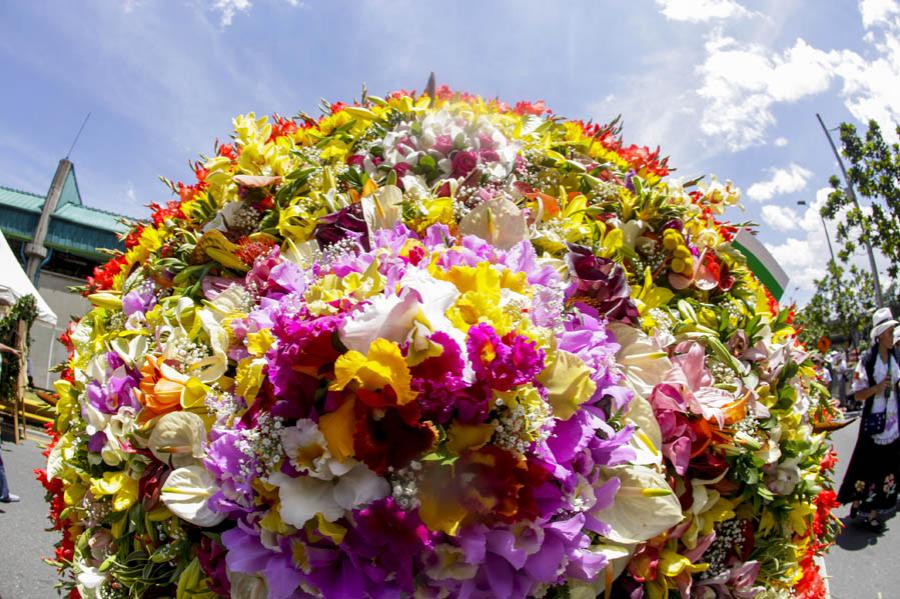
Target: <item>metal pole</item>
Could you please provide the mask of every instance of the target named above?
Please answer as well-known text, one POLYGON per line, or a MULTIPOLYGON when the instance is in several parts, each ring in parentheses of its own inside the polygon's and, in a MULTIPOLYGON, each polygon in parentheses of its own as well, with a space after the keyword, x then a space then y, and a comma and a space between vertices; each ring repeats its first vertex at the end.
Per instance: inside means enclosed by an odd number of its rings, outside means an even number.
MULTIPOLYGON (((835 257, 832 246, 829 233, 826 222, 823 216, 819 214, 821 222, 822 222, 832 262, 835 262, 835 257)), ((804 200, 797 201, 797 205, 808 206, 807 202, 804 200)))
MULTIPOLYGON (((827 138, 841 170, 845 182, 847 187, 847 193, 857 209, 861 211, 852 183, 849 178, 842 159, 831 137, 830 133, 820 115, 816 112, 816 116, 827 138)), ((873 250, 869 237, 866 231, 862 231, 861 236, 865 244, 873 277, 874 283, 877 307, 882 308, 883 304, 881 287, 873 250)))

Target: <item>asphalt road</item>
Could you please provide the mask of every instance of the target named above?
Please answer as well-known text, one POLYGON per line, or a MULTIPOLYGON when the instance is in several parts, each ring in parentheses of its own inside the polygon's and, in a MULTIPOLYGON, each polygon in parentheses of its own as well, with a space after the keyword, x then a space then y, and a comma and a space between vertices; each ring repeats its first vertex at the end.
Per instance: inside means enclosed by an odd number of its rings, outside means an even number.
MULTIPOLYGON (((16 446, 4 435, 2 455, 11 492, 21 497, 21 503, 0 503, 0 599, 51 599, 59 596, 54 586, 56 579, 55 570, 42 561, 42 557, 53 555, 53 545, 57 538, 56 534, 45 530, 49 524, 44 496, 44 490, 34 477, 33 468, 44 467, 45 461, 41 454, 42 448, 34 439, 39 436, 30 434, 29 439, 16 446)), ((47 437, 41 436, 45 443, 47 437)))
MULTIPOLYGON (((44 531, 47 524, 43 490, 32 474, 32 470, 43 465, 40 446, 33 439, 16 446, 8 442, 3 442, 2 453, 11 489, 22 498, 22 503, 0 505, 0 599, 48 599, 56 597, 54 570, 42 562, 41 557, 51 555, 55 534, 44 531)), ((900 517, 896 516, 887 521, 887 531, 878 535, 848 524, 826 561, 832 599, 900 599, 900 517)), ((840 458, 837 469, 837 481, 841 480, 857 434, 858 422, 834 434, 834 443, 840 458)), ((845 518, 849 508, 841 507, 836 514, 845 518)))

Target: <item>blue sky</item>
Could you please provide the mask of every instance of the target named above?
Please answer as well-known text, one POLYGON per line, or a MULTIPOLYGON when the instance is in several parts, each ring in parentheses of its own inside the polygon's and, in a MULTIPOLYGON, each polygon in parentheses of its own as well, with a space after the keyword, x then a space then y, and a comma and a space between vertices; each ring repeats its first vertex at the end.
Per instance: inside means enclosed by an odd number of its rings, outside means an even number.
POLYGON ((828 177, 838 170, 814 115, 819 111, 830 125, 876 118, 889 130, 900 120, 900 4, 895 0, 601 0, 562 3, 516 0, 443 2, 302 0, 133 0, 117 2, 0 2, 0 115, 0 184, 45 194, 58 160, 64 156, 86 112, 93 114, 72 156, 86 203, 137 217, 146 214, 145 203, 170 199, 157 177, 188 178, 187 161, 211 150, 214 138, 227 139, 232 116, 245 112, 290 114, 316 111, 320 99, 345 100, 357 97, 363 83, 376 95, 399 88, 421 89, 430 70, 451 87, 510 100, 543 99, 560 115, 604 121, 623 114, 625 141, 662 148, 682 177, 713 173, 743 188, 745 212, 733 211, 729 218, 760 222, 760 236, 793 278, 787 295, 803 303, 828 259, 824 233, 814 209, 824 200, 828 177), (813 208, 797 207, 797 200, 806 200, 813 208))

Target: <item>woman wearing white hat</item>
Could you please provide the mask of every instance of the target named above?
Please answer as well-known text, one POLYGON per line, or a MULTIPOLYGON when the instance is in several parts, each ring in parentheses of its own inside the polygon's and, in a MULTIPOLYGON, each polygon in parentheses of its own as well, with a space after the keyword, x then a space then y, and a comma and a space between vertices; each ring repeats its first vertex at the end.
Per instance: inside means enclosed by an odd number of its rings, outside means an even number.
POLYGON ((896 506, 898 479, 900 475, 900 418, 898 412, 897 384, 900 379, 900 369, 893 356, 894 330, 898 323, 893 318, 889 308, 880 308, 874 312, 871 336, 872 345, 860 358, 853 376, 852 390, 854 399, 864 404, 857 442, 837 498, 842 503, 852 503, 851 518, 863 513, 864 520, 860 523, 875 531, 884 530, 884 524, 878 517, 878 511, 888 510, 896 506))

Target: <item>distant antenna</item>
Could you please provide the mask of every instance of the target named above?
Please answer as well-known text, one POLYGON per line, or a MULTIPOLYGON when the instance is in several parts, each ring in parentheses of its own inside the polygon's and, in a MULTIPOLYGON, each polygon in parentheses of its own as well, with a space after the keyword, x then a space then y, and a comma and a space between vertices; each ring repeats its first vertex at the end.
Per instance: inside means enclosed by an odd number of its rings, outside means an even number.
POLYGON ((72 143, 65 157, 67 160, 72 152, 92 112, 88 112, 72 143))
POLYGON ((433 101, 435 97, 436 87, 435 74, 431 71, 428 81, 426 85, 425 94, 430 97, 433 101))

